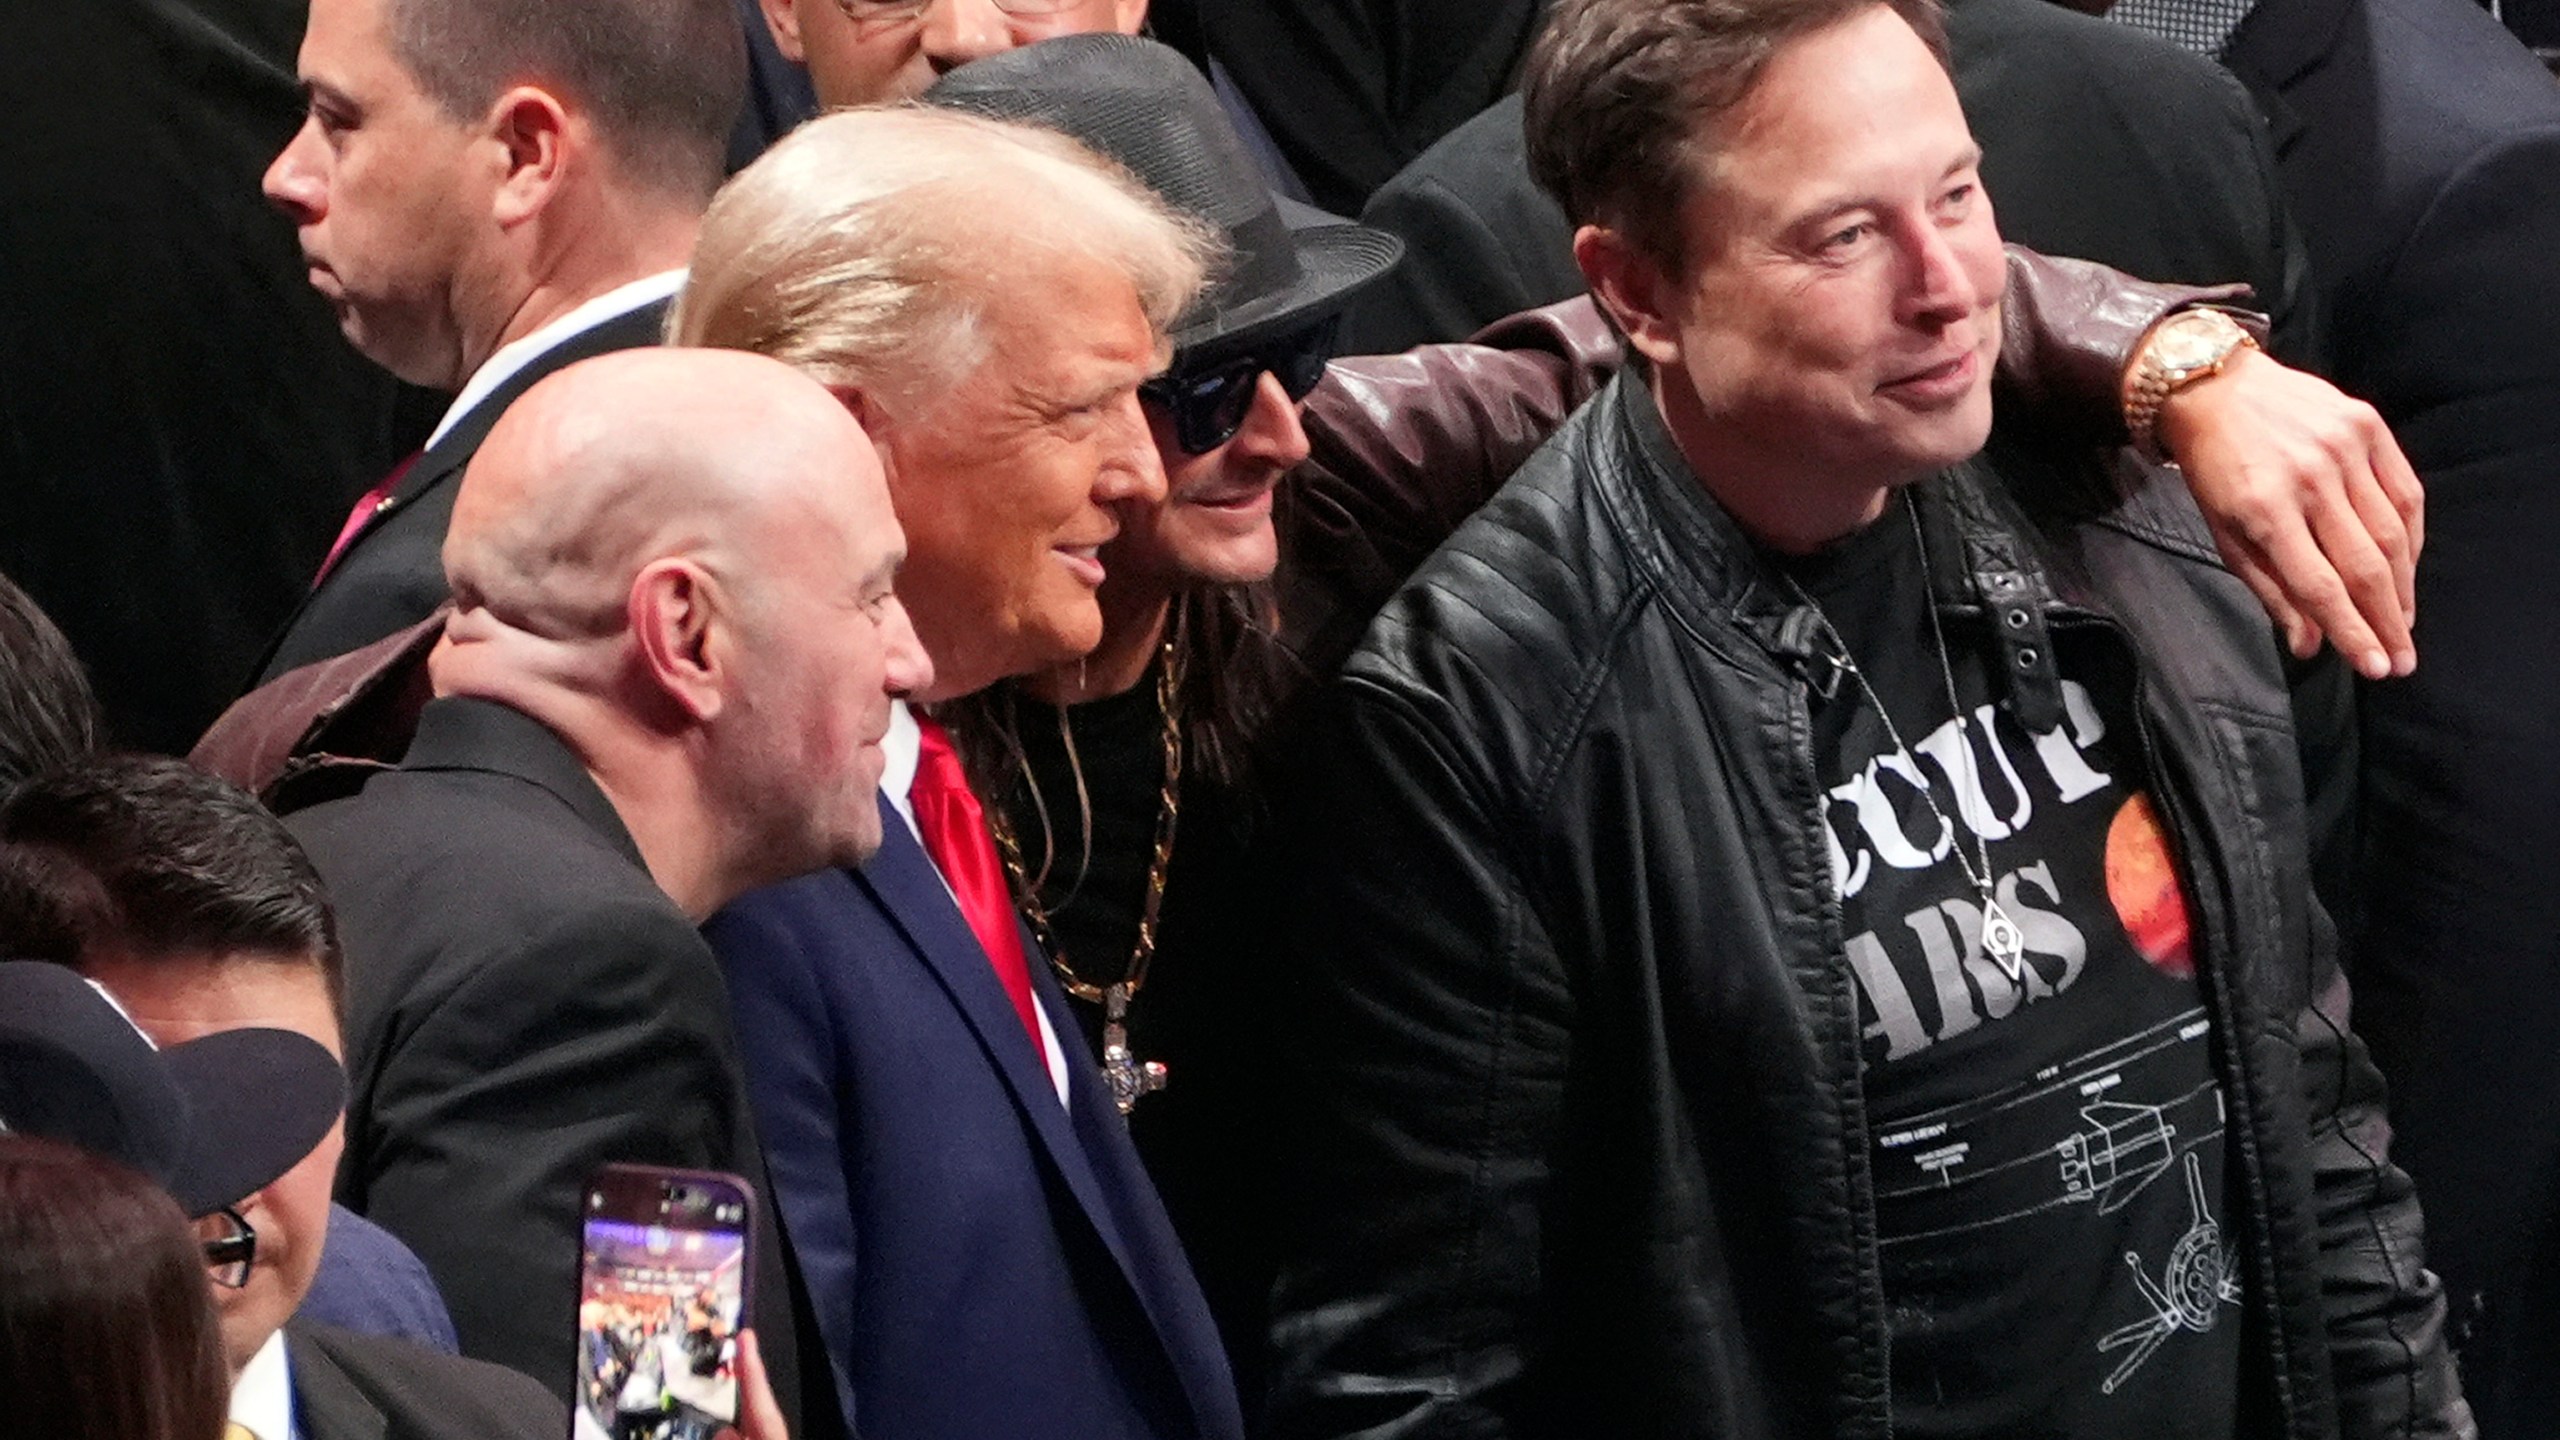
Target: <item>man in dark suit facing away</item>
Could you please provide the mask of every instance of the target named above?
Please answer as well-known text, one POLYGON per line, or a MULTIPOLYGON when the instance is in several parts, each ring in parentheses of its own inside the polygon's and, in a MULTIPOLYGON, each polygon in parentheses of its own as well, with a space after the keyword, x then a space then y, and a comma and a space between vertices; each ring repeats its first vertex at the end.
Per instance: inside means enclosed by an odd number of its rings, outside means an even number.
POLYGON ((2478 6, 2454 0, 2128 0, 2109 16, 2219 56, 2264 109, 2287 198, 2306 238, 2339 386, 2373 403, 2400 438, 2429 495, 2428 547, 2416 581, 2426 663, 2404 681, 2369 687, 2363 697, 2363 915, 2354 955, 2359 1020, 2390 1083, 2400 1153, 2427 1203, 2430 1253, 2453 1295, 2458 1341, 2483 1432, 2494 1440, 2548 1434, 2560 1402, 2560 1132, 2547 1119, 2559 1100, 2560 902, 2547 862, 2560 836, 2560 608, 2560 342, 2560 85, 2478 6))
POLYGON ((445 398, 402 386, 343 342, 322 299, 306 289, 292 231, 259 198, 257 177, 300 118, 292 65, 306 0, 106 0, 75 6, 32 4, 0 7, 0 90, 27 122, 0 136, 0 410, 0 571, 35 597, 77 646, 120 743, 155 750, 183 749, 229 698, 302 594, 351 500, 424 436, 445 398))
POLYGON ((512 0, 314 0, 299 63, 308 116, 265 174, 266 195, 296 224, 310 280, 360 351, 407 382, 459 393, 421 452, 357 503, 312 590, 260 663, 258 681, 368 644, 427 617, 445 595, 438 553, 461 471, 506 406, 546 374, 593 354, 656 342, 666 303, 679 284, 699 213, 723 176, 726 139, 745 97, 745 58, 734 12, 727 0, 604 0, 580 6, 528 5, 512 0))
MULTIPOLYGON (((819 867, 860 863, 881 842, 875 792, 891 701, 931 674, 889 583, 904 546, 870 442, 845 409, 816 383, 758 356, 649 348, 591 360, 541 381, 496 425, 460 489, 444 554, 456 607, 430 665, 435 690, 402 767, 289 820, 335 897, 346 950, 350 1113, 338 1197, 415 1247, 444 1289, 465 1354, 505 1363, 571 1395, 581 1196, 595 1168, 616 1161, 738 1172, 768 1196, 719 967, 694 925, 739 892, 819 867)), ((829 1433, 840 1404, 826 1362, 796 1366, 792 1285, 768 1208, 752 1282, 763 1352, 787 1407, 806 1383, 795 1434, 829 1433)))

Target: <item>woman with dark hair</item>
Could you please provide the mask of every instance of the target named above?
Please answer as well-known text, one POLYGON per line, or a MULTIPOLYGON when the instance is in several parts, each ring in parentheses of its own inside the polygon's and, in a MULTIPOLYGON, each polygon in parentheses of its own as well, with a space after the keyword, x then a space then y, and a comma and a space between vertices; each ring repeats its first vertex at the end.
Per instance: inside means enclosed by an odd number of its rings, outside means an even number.
POLYGON ((60 1142, 0 1133, 0 1386, 12 1433, 58 1440, 216 1440, 223 1434, 229 1386, 202 1246, 169 1194, 134 1171, 60 1142))

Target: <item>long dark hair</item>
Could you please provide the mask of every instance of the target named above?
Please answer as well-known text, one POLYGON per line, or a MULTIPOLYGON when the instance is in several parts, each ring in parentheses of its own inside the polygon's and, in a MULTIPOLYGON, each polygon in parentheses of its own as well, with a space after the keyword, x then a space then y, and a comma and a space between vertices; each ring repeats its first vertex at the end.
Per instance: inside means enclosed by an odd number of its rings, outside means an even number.
MULTIPOLYGON (((1276 599, 1269 583, 1194 588, 1172 596, 1167 622, 1175 637, 1176 704, 1180 707, 1185 790, 1202 784, 1246 795, 1258 739, 1301 672, 1295 658, 1278 637, 1276 599)), ((993 805, 1024 775, 1023 749, 1018 739, 1022 696, 1018 681, 1005 680, 975 694, 936 705, 933 714, 951 729, 974 788, 993 805)), ((1022 837, 1034 875, 1044 874, 1058 857, 1055 834, 1022 837)), ((1090 835, 1091 818, 1087 814, 1073 833, 1090 835)))
POLYGON ((219 1440, 225 1426, 229 1382, 202 1249, 173 1199, 137 1173, 73 1147, 35 1137, 0 1133, 0 1395, 13 1433, 63 1440, 219 1440))

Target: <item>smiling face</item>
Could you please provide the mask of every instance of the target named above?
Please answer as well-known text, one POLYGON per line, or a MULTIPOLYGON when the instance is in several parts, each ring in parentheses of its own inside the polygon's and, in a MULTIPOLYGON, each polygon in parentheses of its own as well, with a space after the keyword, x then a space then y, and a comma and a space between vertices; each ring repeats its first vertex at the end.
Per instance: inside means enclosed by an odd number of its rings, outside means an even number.
POLYGON ((1650 281, 1659 302, 1636 342, 1657 365, 1656 390, 1675 437, 1709 487, 1762 485, 1766 491, 1732 508, 1773 543, 1834 538, 1879 511, 1886 491, 1972 455, 1987 438, 2005 267, 1998 234, 1976 171, 1979 156, 1946 71, 1902 18, 1880 4, 1786 46, 1740 105, 1714 123, 1720 144, 1680 210, 1687 272, 1650 281), (1810 528, 1755 523, 1754 507, 1773 503, 1810 528))
MULTIPOLYGON (((266 1027, 302 1033, 343 1059, 337 1019, 317 957, 188 953, 145 958, 110 954, 85 959, 81 972, 106 987, 153 1043, 166 1047, 237 1028, 266 1027)), ((256 1234, 255 1259, 246 1287, 213 1286, 227 1360, 235 1375, 298 1307, 311 1285, 326 1238, 333 1181, 343 1145, 342 1122, 292 1169, 236 1206, 256 1234)))
POLYGON ((986 355, 955 385, 900 415, 866 415, 888 465, 889 489, 910 550, 898 587, 936 672, 921 698, 942 699, 1085 655, 1100 639, 1101 619, 1095 595, 1107 571, 1100 552, 1121 530, 1115 509, 1121 502, 1156 503, 1165 497, 1164 471, 1135 391, 1158 364, 1157 337, 1127 276, 1098 260, 1073 255, 1034 263, 1017 277, 1009 295, 985 308, 986 355))
POLYGON ((304 123, 265 172, 264 194, 296 224, 311 283, 331 305, 346 336, 359 351, 406 381, 435 388, 457 389, 476 362, 464 337, 459 295, 469 286, 483 247, 498 172, 480 163, 477 127, 448 118, 395 56, 386 13, 388 0, 314 0, 298 66, 309 105, 304 123))
POLYGON ((1259 377, 1252 405, 1235 436, 1208 454, 1189 455, 1176 439, 1172 417, 1151 403, 1146 408, 1151 432, 1167 473, 1168 495, 1162 504, 1131 503, 1121 507, 1122 533, 1102 554, 1115 585, 1152 579, 1169 591, 1194 586, 1256 583, 1270 578, 1278 562, 1278 542, 1272 519, 1273 496, 1280 479, 1308 457, 1309 444, 1300 420, 1301 402, 1293 401, 1268 371, 1259 377))
POLYGON ((1060 35, 1087 33, 1135 34, 1145 16, 1146 0, 1049 0, 1044 13, 1011 14, 992 0, 929 0, 920 8, 871 0, 763 0, 769 22, 785 55, 806 64, 819 101, 828 108, 914 99, 944 72, 968 61, 1060 35))

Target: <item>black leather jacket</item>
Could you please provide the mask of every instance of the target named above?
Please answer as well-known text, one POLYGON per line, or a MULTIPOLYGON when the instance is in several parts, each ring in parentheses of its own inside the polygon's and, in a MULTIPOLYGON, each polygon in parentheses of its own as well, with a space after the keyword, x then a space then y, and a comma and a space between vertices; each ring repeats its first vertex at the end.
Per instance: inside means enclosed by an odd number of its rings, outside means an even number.
MULTIPOLYGON (((1346 669, 1304 798, 1314 844, 1281 970, 1299 978, 1280 1006, 1300 1063, 1288 1157, 1302 1190, 1277 1302, 1273 1435, 1884 1438, 1893 1430, 1854 996, 1821 828, 1804 671, 1815 629, 1681 462, 1638 375, 1621 375, 1395 597, 1346 669)), ((2263 611, 2224 569, 2183 495, 2156 488, 2029 517, 1977 461, 1921 487, 1932 553, 1966 557, 1937 579, 1950 630, 1996 607, 2011 703, 2031 730, 2060 715, 2054 643, 2110 646, 2133 669, 2148 775, 2184 865, 2229 1112, 2250 1358, 2237 1434, 2254 1437, 2466 1436, 2472 1428, 2441 1339, 2442 1296, 2421 1261, 2415 1198, 2385 1154, 2378 1076, 2350 1033, 2330 929, 2306 887, 2305 784, 2284 670, 2263 611)), ((2345 721, 2343 687, 2305 713, 2345 721)))

